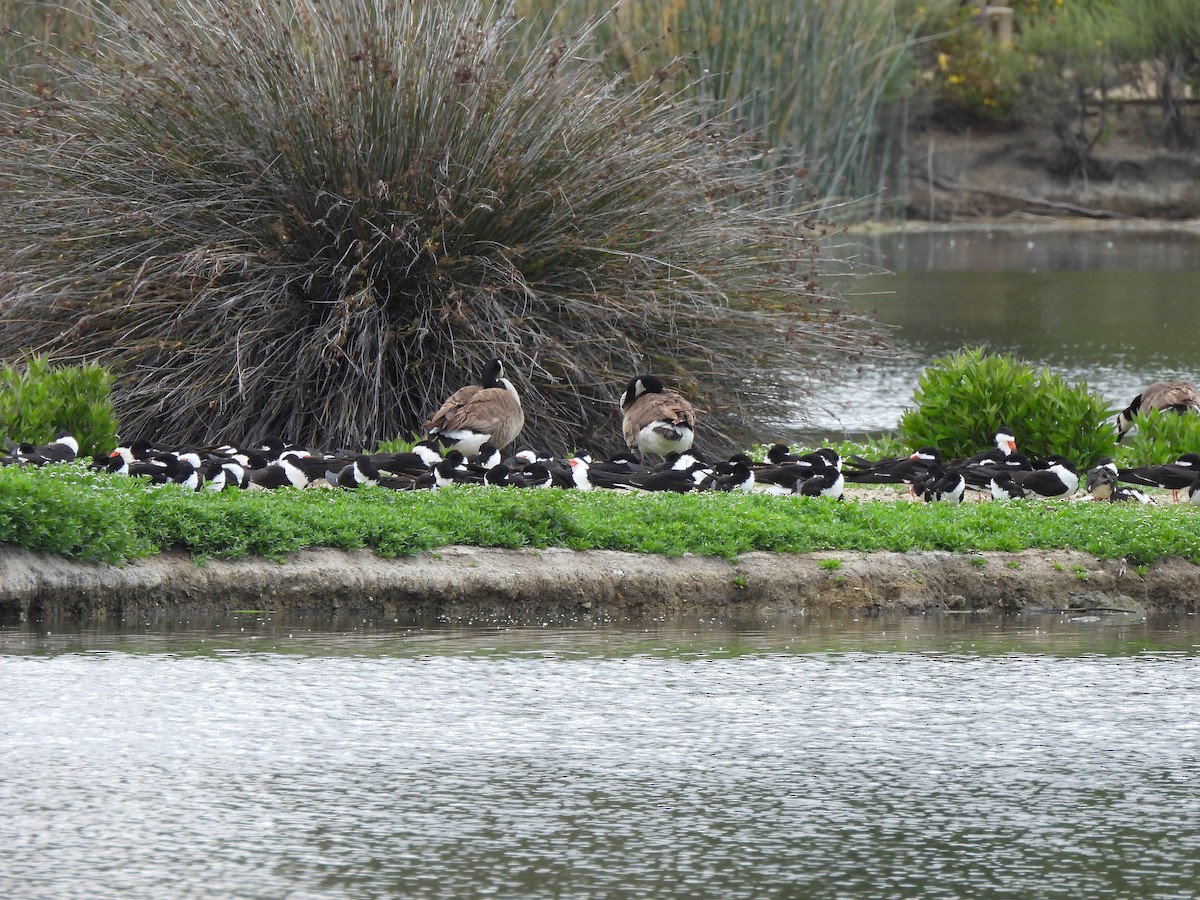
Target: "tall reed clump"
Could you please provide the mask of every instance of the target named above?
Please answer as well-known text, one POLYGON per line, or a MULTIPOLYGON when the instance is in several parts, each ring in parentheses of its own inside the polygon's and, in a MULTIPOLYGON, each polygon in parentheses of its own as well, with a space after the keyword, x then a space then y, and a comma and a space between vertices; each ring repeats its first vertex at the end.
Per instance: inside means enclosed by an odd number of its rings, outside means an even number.
MULTIPOLYGON (((650 77, 677 59, 687 57, 697 76, 688 88, 710 115, 723 118, 732 127, 750 128, 764 141, 764 162, 787 174, 776 184, 794 207, 835 206, 845 218, 885 215, 903 207, 902 178, 905 166, 904 101, 913 71, 912 42, 924 18, 915 14, 916 4, 886 0, 756 0, 752 3, 703 0, 643 0, 618 5, 595 31, 600 46, 612 47, 614 63, 640 77, 650 77)), ((518 0, 518 6, 545 21, 576 24, 609 8, 612 0, 518 0)))
POLYGON ((117 376, 115 396, 125 435, 144 433, 176 441, 252 438, 267 433, 327 445, 362 445, 414 431, 451 390, 476 379, 486 358, 503 357, 527 407, 525 442, 549 448, 612 445, 619 431, 614 398, 631 373, 655 369, 708 409, 707 435, 736 442, 776 405, 780 370, 812 370, 820 353, 870 353, 883 339, 813 281, 815 224, 773 204, 771 178, 749 158, 753 145, 700 118, 681 90, 663 97, 660 78, 622 87, 604 75, 588 32, 529 43, 495 2, 260 3, 256 0, 128 0, 96 26, 95 41, 45 55, 55 80, 27 89, 10 85, 3 100, 0 163, 13 188, 0 199, 0 354, 28 347, 103 361, 117 376))
POLYGON ((1040 370, 1009 355, 992 354, 980 348, 967 348, 932 361, 923 372, 914 395, 914 407, 904 411, 898 426, 906 444, 913 449, 923 446, 937 446, 946 458, 967 456, 991 447, 998 427, 1013 428, 1020 452, 1028 456, 1064 455, 1080 467, 1094 464, 1101 457, 1114 455, 1116 441, 1107 404, 1084 384, 1068 385, 1055 372, 1040 370))

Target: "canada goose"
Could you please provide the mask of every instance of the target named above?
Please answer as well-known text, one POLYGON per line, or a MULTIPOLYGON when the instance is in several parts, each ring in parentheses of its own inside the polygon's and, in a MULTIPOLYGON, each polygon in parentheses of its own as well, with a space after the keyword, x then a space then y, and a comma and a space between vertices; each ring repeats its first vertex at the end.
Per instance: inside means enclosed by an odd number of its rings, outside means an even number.
POLYGON ((524 424, 524 415, 519 397, 513 385, 504 375, 502 363, 496 358, 485 363, 481 385, 469 385, 454 392, 426 423, 425 429, 429 437, 436 439, 447 448, 457 450, 466 456, 478 453, 484 442, 502 448, 513 442, 520 433, 524 424))
POLYGON ((691 404, 679 394, 665 389, 660 379, 652 375, 644 374, 632 378, 618 401, 623 411, 623 435, 627 446, 643 455, 648 454, 664 457, 673 452, 681 453, 691 447, 694 439, 695 411, 691 404))
POLYGON ((1181 414, 1191 411, 1200 411, 1200 395, 1195 384, 1184 380, 1175 380, 1166 382, 1156 382, 1145 388, 1143 392, 1137 395, 1127 407, 1118 414, 1116 424, 1118 442, 1133 426, 1135 416, 1142 412, 1153 410, 1172 411, 1181 414))

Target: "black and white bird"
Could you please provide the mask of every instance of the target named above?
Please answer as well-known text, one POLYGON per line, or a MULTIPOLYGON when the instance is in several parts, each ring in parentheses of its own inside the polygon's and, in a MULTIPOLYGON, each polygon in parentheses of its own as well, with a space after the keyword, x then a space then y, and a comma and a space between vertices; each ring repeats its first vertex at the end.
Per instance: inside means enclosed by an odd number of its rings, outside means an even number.
POLYGON ((856 483, 872 484, 893 483, 906 483, 911 484, 917 479, 925 475, 932 469, 941 465, 943 461, 940 451, 933 446, 924 446, 919 448, 910 455, 872 460, 852 456, 847 461, 846 480, 856 483))
POLYGON ((648 454, 663 457, 673 452, 681 453, 690 449, 694 441, 696 413, 692 404, 677 392, 665 389, 661 380, 654 375, 644 374, 631 379, 619 400, 623 415, 622 429, 626 445, 644 456, 648 454))
POLYGON ((4 441, 8 454, 0 459, 3 463, 40 466, 49 463, 74 461, 79 451, 78 440, 68 431, 60 431, 52 441, 40 445, 18 444, 5 437, 4 441))
POLYGON ((1012 478, 1027 491, 1049 498, 1060 498, 1072 496, 1079 488, 1079 475, 1071 462, 1061 455, 1052 455, 1036 463, 1033 471, 1018 471, 1010 473, 1012 478))
POLYGON ((720 463, 713 467, 713 473, 706 482, 701 485, 702 489, 726 492, 749 492, 753 490, 756 480, 752 460, 744 454, 738 454, 720 463))
POLYGON ((1025 490, 1013 480, 1012 473, 1004 470, 995 472, 988 485, 994 501, 1006 501, 1024 498, 1026 494, 1025 490))
POLYGON ((1016 451, 1016 441, 1015 434, 1011 428, 1002 425, 994 435, 994 446, 990 449, 974 455, 963 462, 977 465, 987 465, 1004 464, 1016 451))
POLYGON ((300 489, 306 488, 311 481, 307 468, 301 464, 301 453, 296 451, 285 451, 276 461, 264 467, 251 470, 245 486, 248 490, 272 490, 284 487, 290 487, 300 489))
POLYGON ((927 503, 945 503, 953 505, 961 504, 967 486, 967 482, 962 472, 948 467, 939 465, 931 469, 923 476, 919 476, 913 483, 914 493, 927 503))
POLYGON ((1122 482, 1144 486, 1153 486, 1171 490, 1176 501, 1178 492, 1190 487, 1200 471, 1200 454, 1189 453, 1181 456, 1175 463, 1134 467, 1119 470, 1119 478, 1122 482))
POLYGON ((830 464, 814 467, 811 473, 797 480, 792 491, 802 496, 819 497, 841 500, 843 495, 845 478, 840 470, 830 464))
POLYGON ((1103 457, 1098 461, 1097 465, 1087 470, 1085 476, 1085 489, 1092 498, 1098 500, 1108 500, 1118 485, 1119 475, 1118 468, 1110 457, 1103 457))
POLYGON ((449 449, 457 450, 466 456, 478 453, 483 444, 489 443, 500 449, 514 442, 524 426, 524 414, 519 396, 513 385, 504 375, 503 365, 499 359, 492 359, 485 364, 480 385, 468 385, 454 392, 430 418, 424 427, 427 435, 449 449))
POLYGON ((1151 410, 1169 411, 1181 414, 1200 411, 1200 392, 1192 382, 1181 379, 1152 383, 1136 396, 1129 405, 1119 413, 1116 420, 1117 440, 1121 440, 1124 436, 1135 424, 1134 418, 1139 414, 1151 410))
POLYGON ((381 474, 367 455, 359 454, 351 462, 334 469, 326 469, 324 476, 330 486, 352 489, 361 487, 376 486, 380 483, 381 474))
POLYGON ((1142 504, 1153 505, 1155 501, 1143 492, 1134 488, 1126 486, 1120 486, 1113 491, 1107 499, 1110 502, 1134 502, 1142 504))

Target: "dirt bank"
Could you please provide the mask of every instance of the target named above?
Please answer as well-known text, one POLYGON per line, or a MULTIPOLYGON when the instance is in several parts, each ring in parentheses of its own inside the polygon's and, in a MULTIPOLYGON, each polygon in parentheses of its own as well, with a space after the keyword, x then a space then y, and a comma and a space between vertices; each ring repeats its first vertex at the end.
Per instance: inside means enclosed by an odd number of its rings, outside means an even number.
POLYGON ((385 560, 365 552, 303 551, 280 563, 256 558, 233 561, 211 560, 200 566, 184 554, 166 554, 120 567, 70 561, 10 548, 0 549, 0 621, 130 621, 157 614, 212 615, 242 609, 329 616, 359 615, 376 619, 526 622, 562 622, 589 619, 624 621, 685 614, 712 616, 735 614, 957 610, 1095 609, 1161 613, 1194 613, 1200 605, 1200 567, 1177 559, 1165 559, 1140 572, 1120 561, 1101 561, 1075 552, 956 554, 945 552, 875 553, 828 552, 800 555, 748 553, 735 563, 704 557, 666 558, 609 551, 509 550, 451 547, 409 559, 385 560))
POLYGON ((958 128, 928 127, 912 135, 909 151, 908 218, 941 221, 1014 215, 1168 219, 1174 221, 1200 218, 1200 149, 1168 150, 1161 145, 1161 114, 1152 103, 1125 103, 1114 106, 1106 138, 1092 148, 1090 172, 1072 177, 1053 174, 1061 165, 1061 145, 1048 127, 1006 127, 984 124, 958 128))

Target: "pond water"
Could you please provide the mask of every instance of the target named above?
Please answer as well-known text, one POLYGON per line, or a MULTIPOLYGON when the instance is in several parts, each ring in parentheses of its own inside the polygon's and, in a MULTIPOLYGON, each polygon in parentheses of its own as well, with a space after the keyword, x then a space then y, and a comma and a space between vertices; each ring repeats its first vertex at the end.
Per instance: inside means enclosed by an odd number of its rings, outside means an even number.
POLYGON ((893 336, 904 358, 869 362, 836 383, 818 383, 807 419, 797 407, 786 425, 804 433, 854 436, 893 429, 902 411, 911 404, 918 377, 930 360, 969 345, 981 345, 1049 368, 1071 383, 1085 382, 1115 407, 1123 407, 1148 383, 1174 377, 1200 380, 1200 231, 1115 228, 1085 230, 966 227, 836 238, 824 250, 845 263, 831 262, 834 272, 856 268, 860 275, 829 278, 853 306, 895 329, 893 336))
POLYGON ((1084 616, 939 616, 728 623, 670 622, 641 627, 497 628, 361 623, 340 631, 248 614, 219 621, 56 633, 23 627, 0 629, 0 883, 5 897, 634 897, 1193 897, 1200 893, 1200 629, 1196 621, 1084 616))

